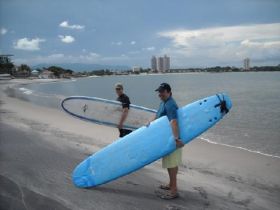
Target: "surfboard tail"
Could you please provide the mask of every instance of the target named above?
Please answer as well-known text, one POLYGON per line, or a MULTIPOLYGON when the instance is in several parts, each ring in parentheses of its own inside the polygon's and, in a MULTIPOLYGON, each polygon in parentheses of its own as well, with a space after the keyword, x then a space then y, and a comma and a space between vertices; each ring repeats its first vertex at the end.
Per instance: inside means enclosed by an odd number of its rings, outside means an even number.
POLYGON ((178 117, 180 132, 180 137, 185 144, 197 137, 204 132, 216 124, 220 120, 229 112, 232 107, 232 103, 228 95, 224 93, 220 93, 215 95, 199 100, 181 108, 178 111, 178 117))

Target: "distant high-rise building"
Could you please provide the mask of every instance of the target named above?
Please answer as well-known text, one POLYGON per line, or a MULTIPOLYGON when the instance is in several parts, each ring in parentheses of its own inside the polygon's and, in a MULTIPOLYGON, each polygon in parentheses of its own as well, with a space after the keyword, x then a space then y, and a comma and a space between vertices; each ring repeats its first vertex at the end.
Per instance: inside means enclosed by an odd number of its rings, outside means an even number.
POLYGON ((170 57, 169 57, 166 55, 164 55, 163 60, 163 72, 169 72, 170 70, 170 57))
POLYGON ((169 57, 166 55, 163 56, 165 57, 158 57, 152 56, 151 61, 151 70, 155 72, 166 73, 164 72, 169 72, 170 70, 170 57, 169 57))
POLYGON ((245 59, 244 60, 244 70, 249 70, 250 68, 250 60, 251 59, 247 58, 245 59))
POLYGON ((158 57, 157 60, 157 68, 158 72, 159 72, 163 73, 164 71, 164 61, 163 57, 158 57))
POLYGON ((158 71, 157 70, 157 58, 154 56, 152 56, 151 61, 151 70, 154 72, 158 71))

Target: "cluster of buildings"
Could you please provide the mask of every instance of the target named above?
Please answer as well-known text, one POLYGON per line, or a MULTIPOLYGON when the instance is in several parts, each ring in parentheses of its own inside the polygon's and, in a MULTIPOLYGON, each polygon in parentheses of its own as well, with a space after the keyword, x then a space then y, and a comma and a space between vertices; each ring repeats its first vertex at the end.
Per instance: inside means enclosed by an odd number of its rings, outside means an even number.
POLYGON ((166 55, 162 56, 164 57, 160 57, 152 56, 151 61, 151 68, 152 72, 157 72, 161 73, 170 72, 170 57, 169 57, 166 55))
MULTIPOLYGON (((169 57, 166 55, 162 56, 164 57, 160 57, 152 56, 151 61, 151 70, 152 72, 163 73, 170 72, 170 57, 169 57)), ((243 70, 247 71, 251 69, 250 64, 250 58, 245 58, 243 61, 243 70)))
MULTIPOLYGON (((160 57, 152 56, 151 61, 151 65, 150 70, 151 68, 150 72, 157 73, 163 73, 170 72, 170 57, 169 57, 166 55, 162 56, 164 57, 160 57)), ((132 68, 132 72, 134 73, 141 72, 142 68, 138 66, 133 66, 132 68)))
MULTIPOLYGON (((20 66, 15 66, 11 61, 11 56, 14 56, 12 55, 0 55, 0 62, 1 66, 0 71, 1 78, 11 77, 11 75, 15 77, 33 77, 43 79, 51 79, 56 78, 56 77, 53 72, 48 69, 43 68, 41 71, 35 70, 32 71, 28 66, 29 70, 25 70, 27 69, 20 66)), ((171 58, 166 55, 162 56, 164 57, 160 57, 152 56, 150 65, 151 65, 150 70, 146 71, 147 73, 151 72, 156 73, 164 73, 171 72, 170 67, 170 59, 171 58)), ((243 61, 243 68, 239 70, 244 71, 248 71, 251 69, 250 64, 250 58, 245 58, 243 61)), ((133 74, 134 73, 138 73, 145 72, 145 70, 138 66, 134 66, 132 69, 133 74)), ((74 75, 72 75, 67 72, 62 72, 59 76, 62 78, 69 78, 74 75)), ((173 68, 172 72, 176 72, 176 68, 175 71, 173 68)), ((194 69, 194 71, 199 71, 196 69, 194 69)), ((188 71, 190 70, 188 69, 184 69, 188 71)), ((118 74, 122 74, 122 71, 121 73, 118 74)))

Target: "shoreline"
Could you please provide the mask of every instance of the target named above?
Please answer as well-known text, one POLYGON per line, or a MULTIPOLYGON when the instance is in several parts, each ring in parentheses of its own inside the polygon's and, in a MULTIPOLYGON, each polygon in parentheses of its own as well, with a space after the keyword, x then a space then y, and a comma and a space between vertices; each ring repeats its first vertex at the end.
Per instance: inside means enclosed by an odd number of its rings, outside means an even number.
POLYGON ((261 155, 273 158, 277 158, 280 159, 280 156, 264 153, 260 151, 253 150, 243 147, 231 145, 222 143, 218 143, 214 141, 201 137, 197 137, 200 139, 210 144, 219 145, 223 146, 237 149, 246 151, 252 153, 261 155))
POLYGON ((163 201, 155 196, 154 191, 160 183, 164 183, 168 179, 167 172, 161 168, 161 161, 157 161, 131 174, 96 188, 80 189, 74 187, 71 180, 71 174, 74 167, 85 158, 117 139, 118 133, 116 129, 79 120, 68 115, 60 110, 36 105, 16 98, 11 98, 4 94, 3 90, 7 85, 0 84, 0 117, 1 156, 0 163, 0 202, 11 205, 22 205, 22 199, 27 206, 39 207, 38 198, 43 206, 50 205, 54 208, 61 209, 158 209, 238 209, 277 209, 280 205, 279 199, 280 193, 280 161, 276 158, 269 157, 235 148, 213 144, 197 139, 184 146, 183 165, 179 168, 178 183, 180 198, 172 201, 163 201), (19 190, 23 197, 15 193, 19 190))
MULTIPOLYGON (((16 84, 17 85, 13 84, 12 90, 15 87, 19 89, 23 95, 24 96, 31 95, 33 94, 32 90, 20 86, 23 86, 36 83, 42 85, 57 82, 61 83, 62 82, 74 82, 77 80, 61 79, 37 79, 29 80, 23 79, 19 79, 12 83, 18 83, 16 84)), ((222 145, 223 146, 237 149, 246 151, 248 152, 257 154, 269 157, 276 158, 280 159, 280 155, 271 154, 256 150, 252 150, 252 149, 235 145, 232 145, 224 143, 219 143, 209 139, 201 137, 197 137, 200 139, 210 144, 222 145)), ((47 94, 35 92, 39 95, 37 96, 45 97, 49 97, 49 95, 47 94)), ((18 98, 18 96, 13 96, 16 98, 20 100, 25 100, 21 98, 18 98)), ((85 78, 93 78, 93 75, 88 77, 82 77, 85 78)), ((165 75, 163 74, 153 74, 156 75, 165 75)), ((200 72, 203 73, 210 73, 208 72, 200 72)), ((94 76, 94 78, 95 78, 100 76, 94 76)), ((199 72, 193 72, 196 73, 201 73, 199 72)), ((43 105, 44 106, 48 107, 47 105, 43 105)), ((54 107, 50 106, 52 108, 56 108, 54 107)), ((177 74, 182 74, 180 73, 179 73, 177 74)), ((127 75, 126 75, 124 76, 129 76, 127 75)), ((134 75, 133 75, 131 76, 136 76, 134 75)), ((143 75, 141 76, 146 76, 144 75, 143 75)), ((58 97, 57 94, 56 97, 58 97)), ((38 105, 42 105, 42 104, 40 104, 38 105)))

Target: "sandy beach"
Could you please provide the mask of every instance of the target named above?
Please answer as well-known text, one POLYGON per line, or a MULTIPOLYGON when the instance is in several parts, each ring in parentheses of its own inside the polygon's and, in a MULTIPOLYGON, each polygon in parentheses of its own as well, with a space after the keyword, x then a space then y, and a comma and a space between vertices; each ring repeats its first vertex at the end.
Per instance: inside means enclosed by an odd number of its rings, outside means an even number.
POLYGON ((199 138, 184 146, 183 163, 178 174, 178 183, 180 198, 170 201, 163 200, 157 197, 154 192, 161 183, 167 182, 168 178, 166 170, 162 169, 160 160, 136 172, 99 187, 87 189, 79 189, 72 184, 71 177, 72 171, 77 164, 90 155, 117 139, 118 133, 117 129, 94 124, 76 119, 59 110, 36 105, 16 98, 10 97, 4 92, 7 87, 34 81, 16 80, 0 81, 0 209, 77 209, 116 210, 141 210, 204 209, 215 210, 219 209, 274 210, 280 209, 280 159, 225 146, 207 143, 199 138))

